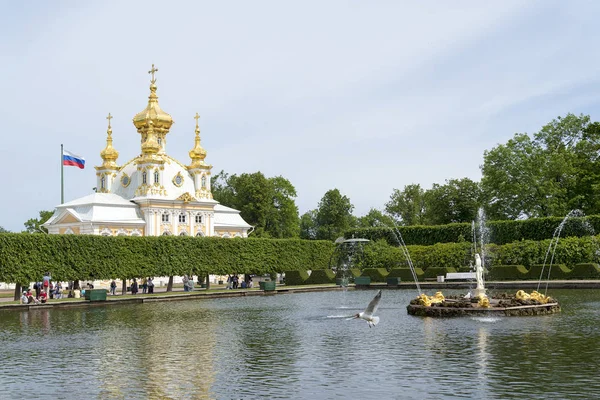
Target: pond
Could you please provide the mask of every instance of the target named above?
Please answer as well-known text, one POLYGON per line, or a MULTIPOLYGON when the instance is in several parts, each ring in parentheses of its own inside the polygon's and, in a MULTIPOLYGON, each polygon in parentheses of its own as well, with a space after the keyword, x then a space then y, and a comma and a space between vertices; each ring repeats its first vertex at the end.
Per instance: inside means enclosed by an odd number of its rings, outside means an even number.
POLYGON ((491 399, 520 398, 556 399, 593 398, 600 394, 600 362, 596 354, 600 346, 600 293, 595 290, 553 290, 548 293, 560 300, 564 312, 555 315, 535 317, 491 317, 440 319, 407 316, 406 305, 417 293, 413 290, 384 290, 378 313, 382 321, 372 329, 363 320, 347 320, 342 317, 362 311, 375 294, 375 290, 341 291, 92 307, 88 308, 17 311, 0 311, 0 398, 25 398, 39 392, 54 398, 144 399, 149 398, 199 399, 283 398, 440 399, 469 398, 491 399))

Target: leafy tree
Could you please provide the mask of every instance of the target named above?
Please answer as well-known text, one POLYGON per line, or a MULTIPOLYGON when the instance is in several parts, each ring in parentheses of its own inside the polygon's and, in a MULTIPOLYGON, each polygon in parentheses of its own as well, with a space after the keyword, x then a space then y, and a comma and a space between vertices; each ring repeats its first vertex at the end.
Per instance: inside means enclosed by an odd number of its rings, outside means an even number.
POLYGON ((316 222, 317 210, 310 210, 302 215, 300 219, 300 239, 308 239, 313 240, 317 238, 317 231, 316 222))
POLYGON ((582 205, 594 209, 592 197, 589 191, 594 185, 585 175, 596 166, 597 157, 593 150, 598 146, 596 128, 589 126, 589 116, 568 114, 564 118, 559 117, 547 124, 531 138, 526 133, 518 133, 506 143, 484 153, 482 188, 488 216, 493 219, 509 219, 554 216, 564 216, 573 206, 582 205))
POLYGON ((260 237, 287 238, 298 237, 300 229, 299 224, 298 210, 295 202, 296 192, 294 186, 286 179, 282 177, 267 178, 260 172, 250 174, 244 173, 240 175, 229 175, 222 171, 214 176, 211 185, 214 199, 225 205, 240 210, 240 214, 247 222, 255 227, 255 236, 260 237))
POLYGON ((421 225, 425 223, 424 213, 425 211, 425 192, 419 184, 411 184, 405 186, 403 190, 394 189, 389 201, 385 205, 385 211, 403 225, 421 225))
POLYGON ((600 122, 595 122, 588 125, 583 132, 582 139, 575 146, 575 154, 574 167, 577 172, 575 183, 569 193, 569 208, 574 209, 581 209, 587 215, 600 214, 600 122))
POLYGON ((1 226, 0 227, 0 233, 6 233, 10 232, 10 231, 1 226))
POLYGON ((316 238, 324 240, 334 240, 342 235, 345 231, 354 225, 354 219, 352 212, 354 207, 347 196, 343 196, 337 188, 326 192, 319 203, 316 215, 316 238))
POLYGON ((47 233, 47 229, 41 226, 44 223, 50 219, 54 213, 54 211, 47 211, 43 210, 39 212, 39 218, 32 218, 25 222, 24 224, 28 233, 41 233, 39 232, 47 233))
POLYGON ((424 194, 426 206, 425 213, 427 224, 436 225, 465 222, 470 222, 476 219, 481 197, 479 184, 468 178, 456 179, 447 180, 445 185, 434 184, 431 189, 424 194))
POLYGON ((360 228, 366 228, 384 226, 392 227, 396 224, 393 218, 390 216, 381 212, 381 211, 374 208, 371 208, 367 214, 359 218, 358 217, 357 226, 360 228))

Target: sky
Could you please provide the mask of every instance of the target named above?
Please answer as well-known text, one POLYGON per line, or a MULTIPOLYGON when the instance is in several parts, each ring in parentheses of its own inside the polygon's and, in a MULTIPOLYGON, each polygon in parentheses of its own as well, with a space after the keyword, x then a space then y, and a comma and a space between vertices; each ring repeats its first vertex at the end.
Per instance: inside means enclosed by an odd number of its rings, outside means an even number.
POLYGON ((136 1, 0 1, 0 82, 1 147, 0 226, 15 232, 23 231, 25 221, 60 204, 60 147, 86 158, 86 168, 64 167, 65 202, 91 193, 96 184, 95 166, 102 164, 99 153, 106 145, 107 114, 111 112, 114 144, 120 165, 140 154, 140 139, 131 119, 147 105, 150 66, 155 65, 160 106, 176 121, 167 137, 167 154, 189 165, 188 152, 194 145, 195 112, 199 112, 202 144, 214 174, 222 170, 230 174, 262 172, 266 177, 283 176, 295 186, 300 214, 315 208, 327 190, 337 188, 350 199, 357 217, 365 214, 372 208, 383 209, 394 190, 418 183, 425 189, 450 179, 480 180, 484 152, 508 141, 516 132, 534 133, 551 120, 568 113, 587 114, 596 122, 600 105, 599 2, 591 1, 336 1, 136 1))

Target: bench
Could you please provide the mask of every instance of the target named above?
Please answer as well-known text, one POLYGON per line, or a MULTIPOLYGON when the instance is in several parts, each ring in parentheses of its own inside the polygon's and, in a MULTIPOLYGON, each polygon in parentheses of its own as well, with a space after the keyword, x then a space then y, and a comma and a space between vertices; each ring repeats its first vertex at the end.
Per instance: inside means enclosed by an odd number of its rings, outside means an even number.
POLYGON ((446 280, 469 280, 476 279, 476 275, 475 272, 460 272, 456 273, 447 273, 445 279, 446 280))

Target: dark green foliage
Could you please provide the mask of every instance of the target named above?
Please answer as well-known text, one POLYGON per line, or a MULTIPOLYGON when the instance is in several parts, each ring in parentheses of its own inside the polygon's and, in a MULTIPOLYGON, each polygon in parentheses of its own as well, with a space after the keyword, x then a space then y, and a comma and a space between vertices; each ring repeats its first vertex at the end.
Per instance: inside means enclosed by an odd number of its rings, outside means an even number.
MULTIPOLYGON (((550 217, 511 221, 490 221, 486 223, 489 229, 489 243, 504 244, 524 240, 533 240, 538 241, 546 239, 551 239, 564 217, 550 217)), ((456 223, 452 224, 431 226, 401 226, 397 227, 406 245, 432 245, 438 243, 459 243, 472 238, 472 227, 470 223, 456 223)), ((600 233, 600 215, 593 215, 585 217, 568 218, 561 232, 561 238, 574 236, 579 237, 585 237, 600 233)), ((399 244, 393 228, 379 227, 375 228, 358 228, 349 230, 344 233, 345 237, 365 238, 374 241, 383 239, 389 244, 395 246, 399 244)))
POLYGON ((570 275, 571 279, 600 279, 600 265, 593 263, 578 263, 573 266, 572 270, 570 275))
POLYGON ((296 239, 224 239, 212 237, 108 237, 85 235, 37 235, 8 233, 0 235, 0 281, 11 282, 25 282, 40 279, 45 271, 50 271, 56 280, 130 278, 144 276, 168 276, 190 274, 194 275, 243 273, 262 274, 287 271, 326 268, 335 245, 327 241, 307 241, 296 239))
POLYGON ((356 268, 355 268, 349 270, 352 276, 352 278, 355 278, 361 275, 361 270, 356 268))
MULTIPOLYGON (((402 282, 414 282, 414 278, 411 272, 410 268, 395 268, 390 271, 387 277, 389 278, 393 277, 397 277, 401 278, 402 282)), ((423 280, 424 271, 420 268, 415 268, 415 272, 419 281, 423 280)))
POLYGON ((527 278, 533 280, 542 280, 547 280, 549 274, 551 279, 571 279, 571 271, 565 264, 551 265, 535 264, 530 266, 527 274, 527 278))
POLYGON ((335 283, 335 274, 332 270, 328 269, 321 269, 317 270, 313 270, 308 278, 305 282, 305 284, 320 284, 335 283))
POLYGON ((383 268, 365 268, 362 272, 361 276, 368 276, 370 277, 372 282, 386 282, 386 278, 388 275, 387 269, 383 268))
POLYGON ((285 284, 288 285, 303 285, 305 282, 309 277, 308 273, 306 271, 302 270, 299 270, 295 271, 285 271, 285 284))
POLYGON ((488 273, 486 279, 491 281, 512 280, 523 280, 527 279, 528 271, 523 265, 497 265, 492 267, 488 273))
POLYGON ((439 276, 443 276, 445 277, 447 273, 457 273, 456 268, 452 267, 430 267, 425 270, 423 277, 422 275, 422 279, 436 279, 438 275, 439 276))

